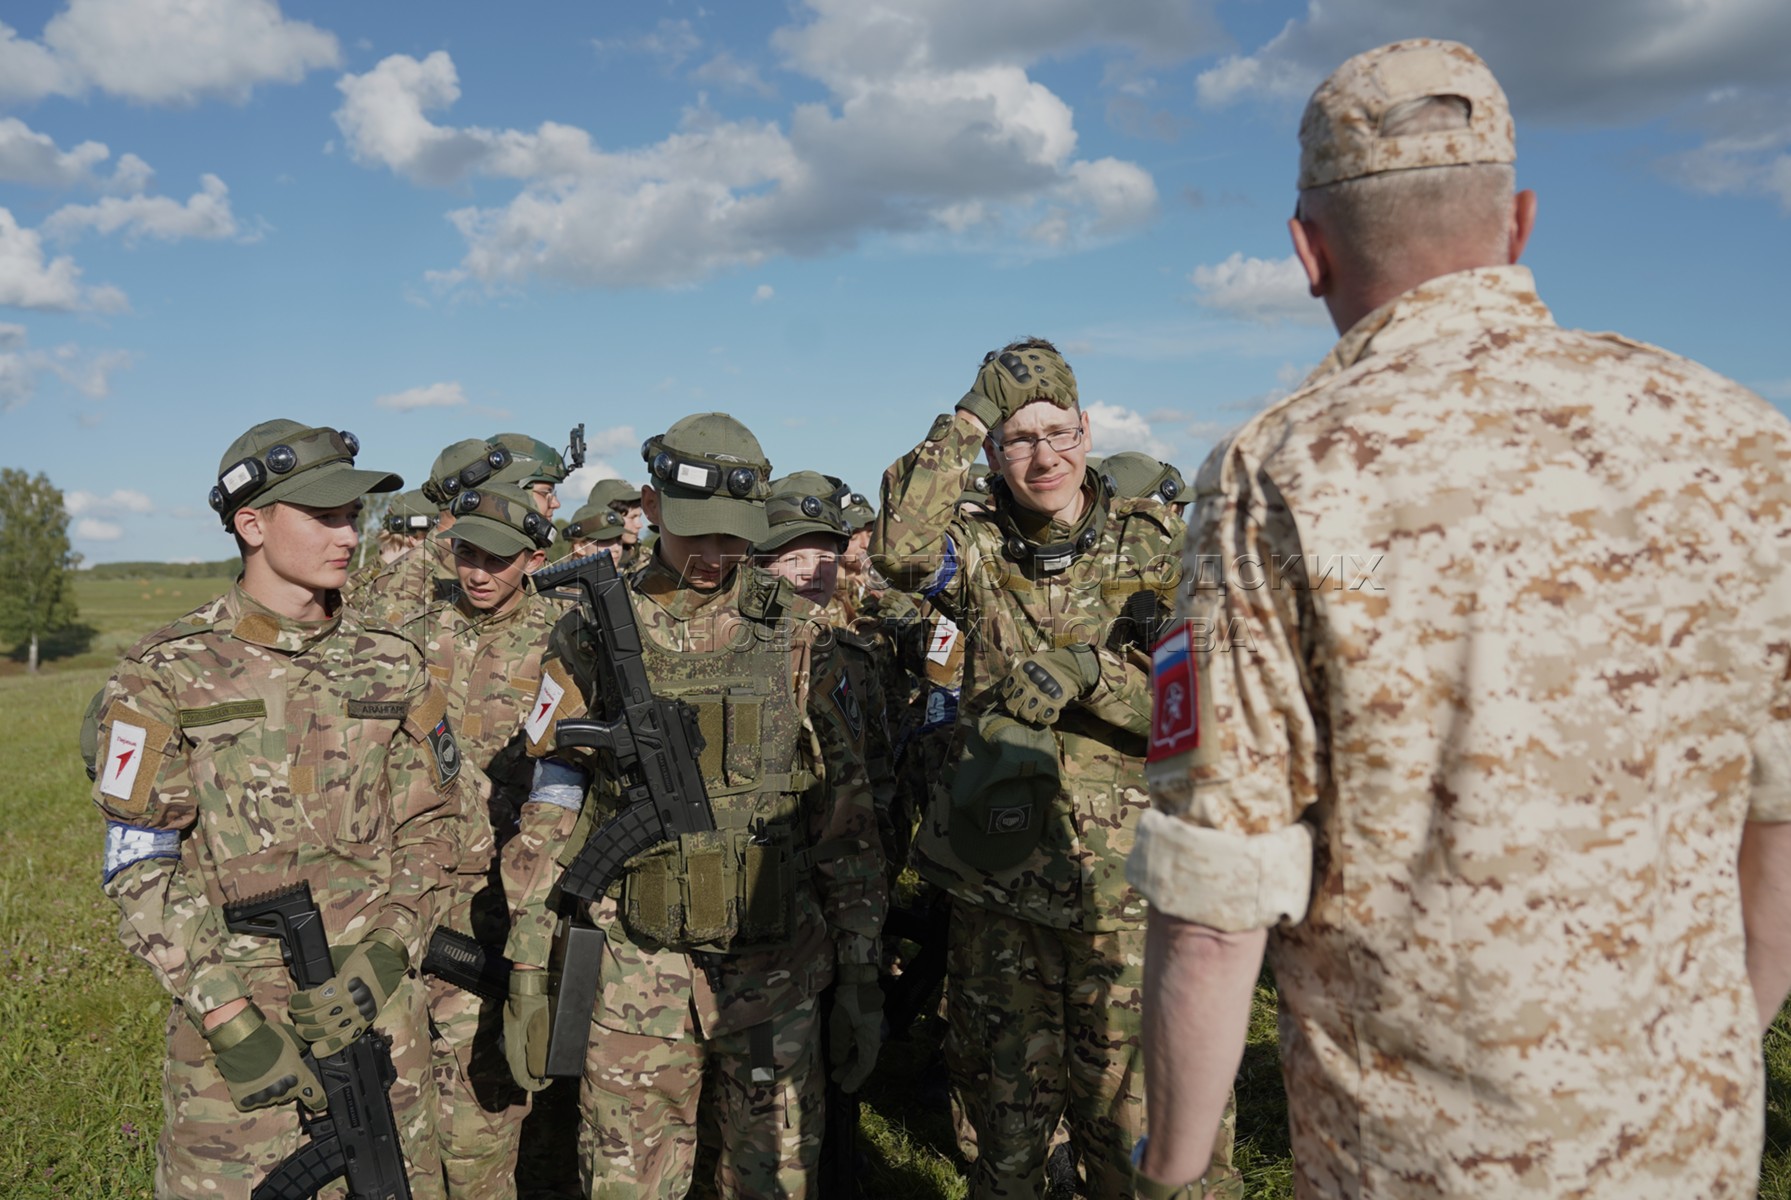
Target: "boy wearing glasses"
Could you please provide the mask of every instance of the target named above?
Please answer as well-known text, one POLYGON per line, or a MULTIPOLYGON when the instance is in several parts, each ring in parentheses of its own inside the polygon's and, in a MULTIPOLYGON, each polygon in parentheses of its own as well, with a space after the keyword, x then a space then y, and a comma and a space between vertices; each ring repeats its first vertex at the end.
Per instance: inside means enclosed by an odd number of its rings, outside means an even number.
POLYGON ((373 1030, 388 1039, 397 1077, 388 1094, 417 1200, 441 1196, 424 993, 414 974, 455 866, 483 836, 484 817, 469 806, 444 695, 431 681, 414 642, 368 622, 341 601, 364 493, 397 490, 398 476, 353 467, 358 445, 350 434, 277 419, 256 426, 230 444, 209 500, 243 555, 243 573, 229 591, 131 648, 99 698, 94 799, 106 819, 104 890, 121 910, 120 937, 172 993, 163 1084, 165 1122, 157 1144, 156 1195, 246 1200, 274 1167, 305 1145, 300 1109, 325 1110, 324 1089, 303 1052, 326 1057, 373 1030), (223 906, 300 884, 310 886, 338 972, 318 988, 295 990, 278 941, 228 931, 223 906))
MULTIPOLYGON (((546 641, 563 607, 532 592, 526 575, 542 566, 555 535, 551 521, 538 510, 530 494, 513 485, 489 483, 459 491, 450 501, 451 530, 446 539, 457 582, 458 599, 441 602, 409 621, 402 630, 424 647, 429 670, 447 692, 449 717, 460 734, 460 748, 489 819, 492 838, 462 862, 440 923, 477 938, 490 954, 502 954, 509 927, 509 913, 496 860, 516 830, 518 814, 533 775, 521 728, 539 688, 546 641)), ((513 1083, 501 1048, 501 1007, 432 976, 428 981, 430 1015, 435 1026, 434 1063, 440 1098, 440 1149, 449 1200, 505 1200, 516 1195, 515 1173, 521 1126, 530 1097, 513 1083)))
POLYGON ((964 655, 959 717, 914 850, 920 872, 953 896, 948 958, 948 1067, 978 1142, 971 1196, 1040 1196, 1049 1141, 1061 1115, 1066 1117, 1091 1197, 1129 1195, 1129 1151, 1145 1126, 1138 1039, 1145 903, 1123 876, 1138 820, 1149 804, 1142 776, 1152 710, 1148 648, 1175 583, 1174 522, 1159 497, 1116 499, 1086 463, 1091 422, 1078 403, 1075 376, 1051 342, 1028 338, 989 353, 953 415, 938 417, 924 442, 888 469, 873 549, 889 563, 896 586, 918 592, 954 622, 964 655), (979 449, 996 475, 986 506, 961 505, 979 449))

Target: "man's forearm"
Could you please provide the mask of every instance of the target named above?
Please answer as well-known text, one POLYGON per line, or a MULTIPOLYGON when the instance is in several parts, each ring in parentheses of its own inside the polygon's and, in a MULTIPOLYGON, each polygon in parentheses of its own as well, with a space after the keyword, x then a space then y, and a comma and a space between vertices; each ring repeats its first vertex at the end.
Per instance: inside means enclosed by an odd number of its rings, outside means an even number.
POLYGON ((1253 993, 1266 943, 1266 930, 1229 934, 1151 910, 1148 920, 1143 997, 1143 1043, 1149 1140, 1143 1166, 1144 1174, 1163 1183, 1180 1184, 1199 1177, 1208 1167, 1215 1136, 1244 1049, 1253 993))
POLYGON ((1748 822, 1744 827, 1738 866, 1746 944, 1747 969, 1757 1003, 1762 1034, 1769 1027, 1791 988, 1791 823, 1748 822))

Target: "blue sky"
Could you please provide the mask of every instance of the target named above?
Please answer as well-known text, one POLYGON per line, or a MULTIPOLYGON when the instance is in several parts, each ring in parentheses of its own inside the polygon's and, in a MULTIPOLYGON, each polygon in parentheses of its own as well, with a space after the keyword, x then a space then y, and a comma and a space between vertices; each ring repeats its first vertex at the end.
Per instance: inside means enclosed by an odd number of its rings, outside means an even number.
POLYGON ((1335 338, 1287 259, 1298 115, 1310 87, 1347 55, 1400 36, 1454 36, 1480 49, 1508 88, 1519 125, 1519 182, 1540 192, 1540 225, 1525 259, 1562 322, 1660 342, 1791 406, 1791 346, 1781 285, 1791 267, 1791 7, 1780 0, 1327 0, 1321 4, 1259 0, 793 0, 786 4, 285 3, 268 0, 10 0, 0 18, 0 464, 44 471, 69 497, 77 549, 91 561, 226 557, 231 546, 203 502, 224 446, 250 424, 276 415, 353 429, 363 460, 419 481, 437 450, 458 438, 518 429, 557 443, 584 420, 599 473, 640 479, 639 441, 687 412, 728 409, 755 428, 778 470, 826 469, 865 489, 963 392, 985 350, 1023 333, 1053 337, 1076 367, 1100 451, 1146 448, 1192 469, 1217 435, 1297 380, 1335 338))

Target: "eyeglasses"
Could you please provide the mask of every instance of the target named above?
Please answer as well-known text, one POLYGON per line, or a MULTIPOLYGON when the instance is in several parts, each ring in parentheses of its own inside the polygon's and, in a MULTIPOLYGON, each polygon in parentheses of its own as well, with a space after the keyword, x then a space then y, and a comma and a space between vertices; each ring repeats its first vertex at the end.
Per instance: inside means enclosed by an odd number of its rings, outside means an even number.
POLYGON ((1029 459, 1036 453, 1041 442, 1054 452, 1060 454, 1070 451, 1082 442, 1083 429, 1079 426, 1051 432, 1041 437, 1015 436, 998 443, 997 448, 1004 461, 1014 463, 1029 459))

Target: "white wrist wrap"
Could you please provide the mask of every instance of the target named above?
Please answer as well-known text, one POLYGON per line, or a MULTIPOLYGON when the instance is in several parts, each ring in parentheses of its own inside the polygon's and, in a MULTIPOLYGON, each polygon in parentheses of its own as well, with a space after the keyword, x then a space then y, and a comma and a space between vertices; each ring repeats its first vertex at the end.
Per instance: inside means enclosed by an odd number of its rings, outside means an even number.
POLYGON ((1306 914, 1311 884, 1313 845, 1310 827, 1300 822, 1266 835, 1242 835, 1196 826, 1155 809, 1143 813, 1126 869, 1127 879, 1154 907, 1172 916, 1227 932, 1240 932, 1298 923, 1306 914))

